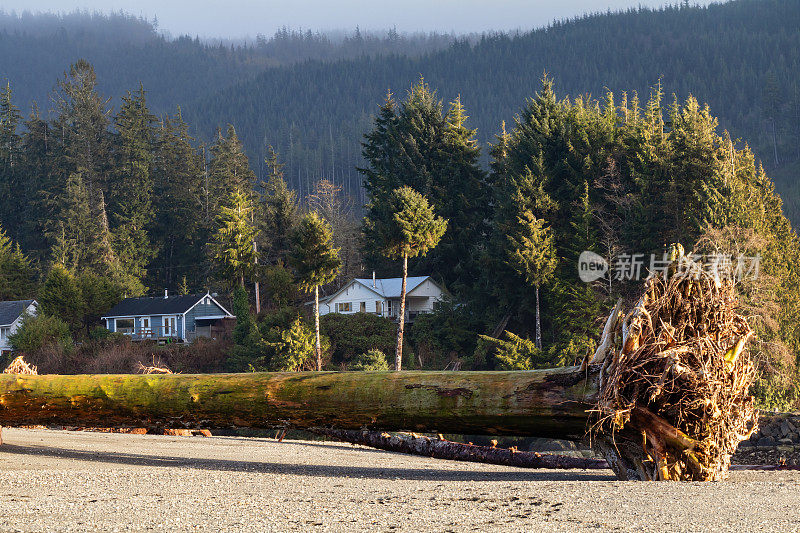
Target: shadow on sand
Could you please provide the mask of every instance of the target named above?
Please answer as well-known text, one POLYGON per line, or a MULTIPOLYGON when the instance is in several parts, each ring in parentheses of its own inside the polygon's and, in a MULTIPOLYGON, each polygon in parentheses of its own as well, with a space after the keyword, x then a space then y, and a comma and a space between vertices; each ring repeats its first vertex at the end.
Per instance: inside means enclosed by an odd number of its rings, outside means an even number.
MULTIPOLYGON (((510 469, 491 471, 465 471, 431 468, 420 468, 376 467, 286 463, 168 456, 100 451, 87 451, 44 446, 19 445, 4 443, 0 448, 0 455, 4 454, 37 457, 48 457, 113 464, 138 466, 184 468, 219 471, 252 472, 324 477, 446 481, 519 481, 613 481, 616 477, 609 471, 601 471, 510 469)), ((378 450, 373 451, 380 453, 391 453, 378 450)), ((293 442, 292 444, 311 444, 293 442)))

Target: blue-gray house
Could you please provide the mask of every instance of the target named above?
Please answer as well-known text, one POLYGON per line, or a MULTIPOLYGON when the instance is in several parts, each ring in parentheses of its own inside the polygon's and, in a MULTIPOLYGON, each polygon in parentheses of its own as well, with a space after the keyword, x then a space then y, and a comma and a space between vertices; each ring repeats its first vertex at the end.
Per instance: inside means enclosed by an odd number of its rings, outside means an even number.
POLYGON ((123 300, 109 311, 106 316, 102 317, 109 331, 121 333, 129 336, 134 340, 171 340, 189 342, 198 337, 213 337, 215 331, 221 331, 224 321, 236 318, 228 311, 209 293, 202 294, 170 296, 165 292, 164 297, 151 297, 129 298, 123 300))

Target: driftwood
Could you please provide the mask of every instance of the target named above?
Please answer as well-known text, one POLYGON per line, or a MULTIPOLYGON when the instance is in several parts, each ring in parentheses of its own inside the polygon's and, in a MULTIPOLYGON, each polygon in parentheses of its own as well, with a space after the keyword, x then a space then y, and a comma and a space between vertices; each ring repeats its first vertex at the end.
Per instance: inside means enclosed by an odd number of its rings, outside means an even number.
POLYGON ((0 375, 0 425, 60 425, 98 427, 197 428, 252 427, 256 428, 317 427, 446 433, 534 436, 578 440, 586 434, 589 409, 597 402, 596 371, 582 372, 576 367, 534 371, 504 372, 310 372, 191 375, 187 374, 115 375, 0 375))
POLYGON ((565 469, 605 469, 609 467, 606 461, 599 459, 578 458, 561 455, 542 454, 534 452, 519 451, 514 448, 510 449, 459 443, 440 438, 433 438, 411 434, 390 434, 383 432, 377 432, 323 428, 311 428, 312 432, 341 441, 389 451, 440 459, 482 463, 528 468, 565 469))

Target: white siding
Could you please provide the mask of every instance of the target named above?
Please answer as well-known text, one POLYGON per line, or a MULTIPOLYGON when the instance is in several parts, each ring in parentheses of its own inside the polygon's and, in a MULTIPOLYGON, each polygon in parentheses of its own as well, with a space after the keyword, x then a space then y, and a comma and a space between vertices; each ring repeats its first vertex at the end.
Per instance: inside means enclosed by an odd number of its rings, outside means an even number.
POLYGON ((3 330, 2 335, 0 335, 0 354, 4 351, 9 351, 11 348, 7 338, 14 334, 19 328, 26 313, 30 315, 35 316, 37 312, 37 308, 35 303, 31 303, 26 310, 26 312, 21 315, 7 328, 2 328, 3 330))
POLYGON ((376 302, 380 302, 384 316, 386 312, 386 305, 384 299, 374 292, 357 282, 351 282, 348 286, 333 298, 324 304, 320 303, 320 315, 337 312, 337 304, 347 303, 351 303, 351 311, 347 312, 342 312, 342 314, 351 314, 360 312, 363 302, 365 311, 374 314, 376 309, 376 302))

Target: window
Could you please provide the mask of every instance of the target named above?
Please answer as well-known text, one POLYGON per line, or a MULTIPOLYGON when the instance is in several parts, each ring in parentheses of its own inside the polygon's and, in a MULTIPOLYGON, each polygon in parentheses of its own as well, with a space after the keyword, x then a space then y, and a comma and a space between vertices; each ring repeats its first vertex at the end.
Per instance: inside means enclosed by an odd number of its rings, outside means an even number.
POLYGON ((388 316, 391 317, 393 317, 395 312, 394 310, 393 301, 391 300, 390 299, 387 303, 388 316))
POLYGON ((383 310, 382 309, 382 302, 380 301, 376 301, 375 304, 375 310, 376 314, 381 315, 383 310))
POLYGON ((209 297, 205 297, 203 301, 203 304, 206 305, 211 305, 211 298, 209 297))
POLYGON ((365 313, 366 311, 366 302, 360 302, 360 312, 365 313))
POLYGON ((341 313, 352 312, 352 303, 350 302, 345 302, 343 303, 338 303, 336 304, 337 308, 337 312, 341 313))
POLYGON ((11 328, 5 327, 1 328, 0 329, 0 340, 5 340, 8 336, 11 328))
POLYGON ((150 318, 148 317, 144 318, 142 318, 142 328, 145 329, 149 329, 150 327, 150 318))
POLYGON ((116 331, 122 333, 133 333, 134 327, 134 319, 130 318, 131 319, 116 319, 115 322, 116 327, 116 331))

